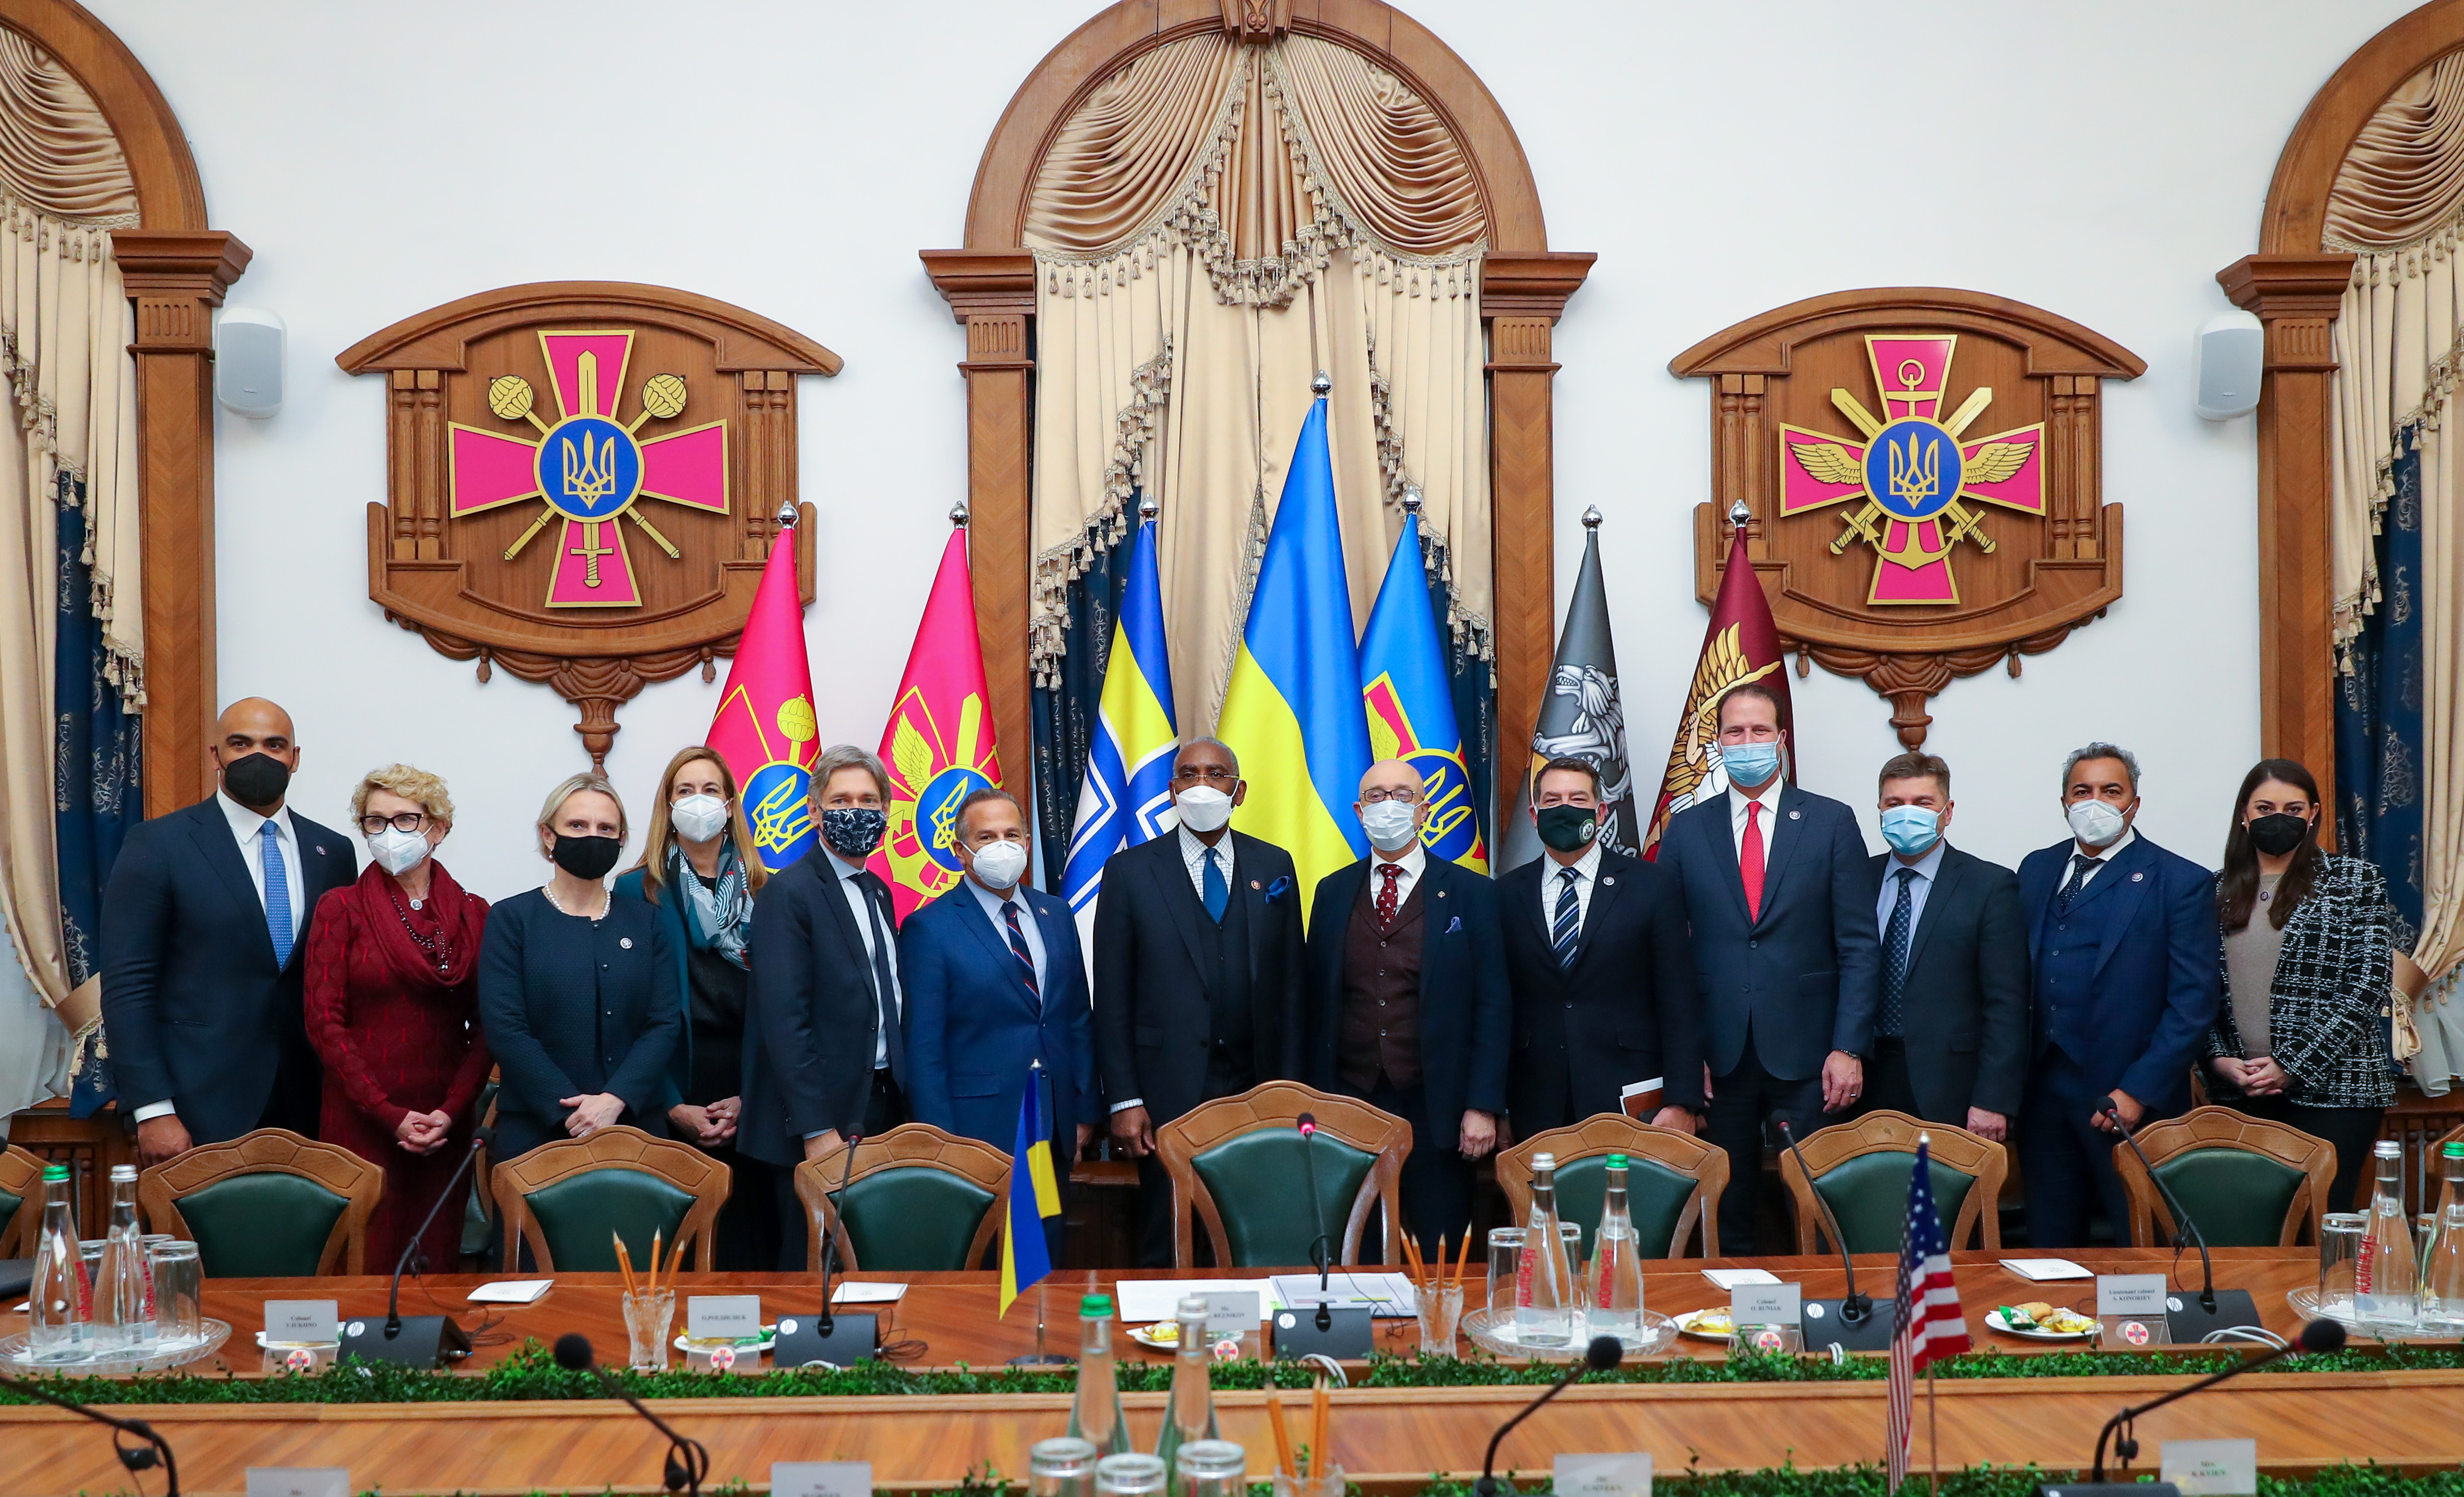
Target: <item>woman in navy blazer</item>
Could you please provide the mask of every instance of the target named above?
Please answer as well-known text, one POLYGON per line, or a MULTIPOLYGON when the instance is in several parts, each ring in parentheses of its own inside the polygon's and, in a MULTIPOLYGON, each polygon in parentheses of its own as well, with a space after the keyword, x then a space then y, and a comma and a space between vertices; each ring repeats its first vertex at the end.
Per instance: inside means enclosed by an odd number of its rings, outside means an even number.
POLYGON ((580 1138, 620 1121, 664 1137, 669 1064, 683 1027, 674 957, 666 930, 647 903, 615 900, 603 881, 621 852, 627 827, 614 788, 598 775, 575 775, 549 795, 538 824, 540 851, 558 869, 547 885, 495 905, 481 950, 478 1003, 486 1042, 501 1072, 495 1157, 508 1161, 561 1137, 580 1138))
POLYGON ((1040 1060, 1049 1079, 1056 1161, 1074 1140, 1081 1147, 1102 1116, 1095 1081, 1086 965, 1077 929, 1066 901, 1032 889, 1023 876, 1007 889, 996 890, 974 874, 978 848, 1001 840, 1025 845, 1024 818, 1005 792, 979 792, 959 808, 959 857, 969 872, 957 886, 909 916, 898 932, 911 1109, 915 1119, 1010 1152, 1014 1148, 1030 1063, 1040 1060), (1040 945, 1040 990, 1031 990, 1000 920, 1003 901, 1019 903, 1022 941, 1031 925, 1040 945))

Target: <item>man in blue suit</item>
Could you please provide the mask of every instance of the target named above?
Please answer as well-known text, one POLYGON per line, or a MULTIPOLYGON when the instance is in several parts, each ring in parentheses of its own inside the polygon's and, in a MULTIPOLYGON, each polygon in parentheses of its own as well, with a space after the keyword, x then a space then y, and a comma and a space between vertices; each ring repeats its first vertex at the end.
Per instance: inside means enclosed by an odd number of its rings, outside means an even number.
POLYGON ((2069 754, 2063 772, 2063 801, 2073 838, 2029 855, 2018 871, 2033 962, 2032 1053, 2036 1061, 2023 1107, 2019 1151, 2026 1185, 2030 1246, 2041 1248, 2085 1245, 2091 1202, 2101 1202, 2117 1243, 2126 1238, 2127 1204, 2110 1157, 2118 1137, 2105 1111, 2109 1103, 2132 1128, 2188 1110, 2189 1069, 2221 1000, 2220 945, 2211 873, 2135 833, 2139 770, 2134 755, 2111 744, 2092 743, 2069 754))
POLYGON ((1845 1114, 1862 1096, 1863 1057, 1871 1052, 1881 967, 1875 901, 1863 836, 1849 807, 1785 784, 1781 755, 1788 738, 1773 692, 1751 682, 1731 689, 1718 706, 1720 745, 1728 791, 1670 819, 1655 859, 1683 889, 1710 1077, 1707 1138, 1729 1155, 1730 1176, 1718 1209, 1724 1250, 1750 1254, 1767 1119, 1784 1117, 1800 1141, 1830 1115, 1845 1114))
POLYGON ((1081 1151, 1103 1115, 1095 1081, 1087 972, 1076 925, 1066 902, 1027 886, 1028 835, 1020 804, 1005 791, 985 788, 967 796, 957 809, 956 848, 966 875, 958 885, 909 916, 898 934, 911 1106, 915 1120, 1012 1151, 1031 1064, 1040 1061, 1049 1082, 1055 1141, 1072 1138, 1081 1151))

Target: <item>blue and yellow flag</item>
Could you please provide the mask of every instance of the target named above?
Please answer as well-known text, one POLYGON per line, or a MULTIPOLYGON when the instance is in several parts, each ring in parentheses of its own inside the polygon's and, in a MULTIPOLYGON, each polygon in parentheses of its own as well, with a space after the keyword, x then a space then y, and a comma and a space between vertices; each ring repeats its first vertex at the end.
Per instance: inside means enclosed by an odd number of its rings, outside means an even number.
POLYGON ((1405 759, 1420 773, 1430 812, 1420 836, 1426 853, 1486 874, 1488 862, 1454 708, 1441 635, 1423 565, 1419 514, 1408 513, 1359 647, 1371 748, 1375 760, 1405 759))
POLYGON ((1368 842, 1352 809, 1371 758, 1352 607, 1326 433, 1327 401, 1320 394, 1302 427, 1258 575, 1217 732, 1239 754, 1249 792, 1237 815, 1238 829, 1285 848, 1293 858, 1305 916, 1316 880, 1368 855, 1368 842))
POLYGON ((1177 742, 1155 552, 1155 521, 1141 521, 1134 537, 1062 883, 1062 891, 1083 929, 1089 929, 1106 860, 1119 851, 1154 837, 1171 826, 1172 796, 1169 785, 1177 742))
POLYGON ((1040 1063, 1031 1067, 1027 1085, 1023 1091, 1001 1237, 1000 1312, 1003 1315, 1021 1292, 1047 1276, 1052 1267, 1044 1220, 1062 1215, 1048 1130, 1041 1102, 1043 1075, 1040 1063))

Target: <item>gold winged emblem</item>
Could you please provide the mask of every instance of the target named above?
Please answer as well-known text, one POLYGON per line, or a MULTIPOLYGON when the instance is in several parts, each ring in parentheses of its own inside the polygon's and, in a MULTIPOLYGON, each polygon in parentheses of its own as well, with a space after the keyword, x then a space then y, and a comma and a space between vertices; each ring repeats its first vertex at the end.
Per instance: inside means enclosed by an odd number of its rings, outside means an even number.
POLYGON ((1786 449, 1808 474, 1818 482, 1833 485, 1858 485, 1863 482, 1863 466, 1843 445, 1833 443, 1805 443, 1786 445, 1786 449))
POLYGON ((1671 797, 1671 813, 1691 804, 1694 792, 1707 774, 1708 756, 1716 740, 1719 705, 1733 688, 1781 669, 1779 660, 1759 668, 1752 667, 1740 644, 1741 624, 1732 624, 1706 644, 1689 692, 1682 727, 1669 753, 1664 789, 1671 797))

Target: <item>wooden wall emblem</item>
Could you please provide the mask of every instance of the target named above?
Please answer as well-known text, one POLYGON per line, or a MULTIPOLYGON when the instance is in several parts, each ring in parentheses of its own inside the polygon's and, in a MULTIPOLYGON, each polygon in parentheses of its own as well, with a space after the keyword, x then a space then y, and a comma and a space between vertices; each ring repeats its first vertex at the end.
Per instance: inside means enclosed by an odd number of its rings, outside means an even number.
MULTIPOLYGON (((616 730, 615 710, 647 684, 698 666, 713 680, 716 656, 732 654, 783 510, 797 507, 797 375, 837 373, 842 361, 825 348, 766 318, 692 293, 622 283, 570 282, 512 287, 459 299, 376 333, 337 358, 345 372, 388 375, 388 503, 368 506, 370 598, 445 655, 550 684, 583 710, 579 730, 595 765, 602 765, 616 730)), ((803 599, 813 597, 812 526, 795 528, 803 599)))
POLYGON ((1898 288, 1837 293, 1770 311, 1703 341, 1671 362, 1672 373, 1712 380, 1713 495, 1695 514, 1697 596, 1709 604, 1727 558, 1731 509, 1743 504, 1749 553, 1786 644, 1836 673, 1859 677, 1893 703, 1892 726, 1911 749, 1925 742, 1929 699, 1955 679, 2050 649, 2122 596, 2122 506, 2101 503, 2101 380, 2137 378, 2145 363, 2115 342, 2039 308, 1967 291, 1898 288))

